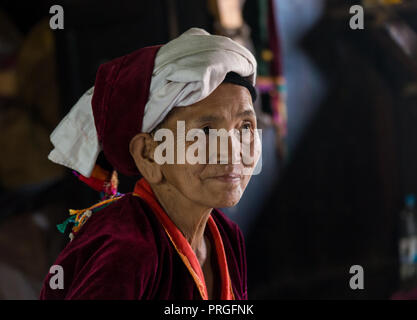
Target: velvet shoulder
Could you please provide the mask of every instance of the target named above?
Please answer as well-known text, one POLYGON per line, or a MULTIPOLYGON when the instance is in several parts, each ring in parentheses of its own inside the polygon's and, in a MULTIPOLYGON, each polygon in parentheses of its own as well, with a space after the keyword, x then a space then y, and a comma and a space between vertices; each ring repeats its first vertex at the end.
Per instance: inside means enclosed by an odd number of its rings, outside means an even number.
POLYGON ((143 246, 146 242, 147 247, 155 247, 155 235, 153 231, 152 223, 141 201, 130 193, 123 196, 106 207, 92 214, 78 232, 74 235, 74 242, 77 240, 83 242, 93 238, 110 239, 120 242, 129 242, 132 246, 137 245, 143 246))
POLYGON ((139 299, 146 298, 148 291, 152 288, 158 263, 158 251, 155 238, 154 229, 149 218, 143 209, 141 202, 130 194, 126 195, 99 211, 93 213, 79 230, 75 234, 73 240, 68 243, 54 263, 63 267, 65 274, 65 290, 59 291, 48 288, 50 273, 45 280, 40 299, 139 299))
POLYGON ((215 221, 221 235, 225 249, 228 262, 229 270, 232 280, 232 284, 234 288, 235 295, 237 299, 248 300, 247 289, 247 275, 246 254, 244 237, 242 232, 238 225, 229 218, 221 211, 215 208, 212 212, 212 216, 215 221))
POLYGON ((243 238, 243 234, 239 226, 233 221, 229 218, 219 209, 213 209, 212 214, 211 214, 216 223, 218 227, 220 232, 225 236, 232 242, 236 242, 234 241, 240 242, 243 238))

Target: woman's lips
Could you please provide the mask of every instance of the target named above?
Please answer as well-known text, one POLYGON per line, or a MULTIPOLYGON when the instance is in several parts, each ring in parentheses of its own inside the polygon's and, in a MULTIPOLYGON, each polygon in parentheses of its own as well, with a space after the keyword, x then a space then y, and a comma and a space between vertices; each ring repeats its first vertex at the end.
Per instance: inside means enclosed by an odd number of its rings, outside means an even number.
POLYGON ((213 177, 213 179, 223 182, 230 183, 235 183, 240 182, 241 178, 241 175, 235 174, 225 174, 225 175, 213 177))

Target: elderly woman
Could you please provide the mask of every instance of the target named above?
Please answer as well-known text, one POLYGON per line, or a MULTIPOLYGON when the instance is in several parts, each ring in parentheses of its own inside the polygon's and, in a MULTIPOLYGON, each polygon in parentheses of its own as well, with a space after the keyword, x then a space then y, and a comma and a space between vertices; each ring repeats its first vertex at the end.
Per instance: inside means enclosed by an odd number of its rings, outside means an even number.
POLYGON ((91 175, 99 153, 103 152, 106 158, 115 169, 123 174, 140 176, 132 193, 109 199, 84 210, 75 211, 77 226, 71 234, 71 240, 58 257, 54 264, 62 267, 64 279, 61 286, 52 286, 54 273, 47 274, 40 296, 43 299, 247 299, 246 266, 244 240, 240 228, 216 208, 233 206, 239 201, 247 185, 260 154, 260 146, 253 103, 256 93, 253 86, 256 78, 256 61, 250 52, 229 38, 211 35, 203 30, 193 28, 165 45, 145 48, 104 64, 98 70, 94 90, 89 90, 78 102, 53 132, 50 138, 55 148, 49 155, 50 160, 76 170, 87 178, 91 175), (242 133, 241 141, 232 133, 227 136, 227 162, 222 161, 221 147, 209 148, 211 131, 221 130, 242 133), (241 159, 244 148, 233 148, 235 141, 249 145, 253 161, 231 161, 241 159), (175 138, 174 145, 166 144, 170 140, 166 137, 163 143, 158 137, 158 130, 172 131, 175 138), (195 148, 196 143, 203 155, 198 158, 205 161, 190 161, 190 148, 195 148), (161 161, 161 156, 174 151, 174 162, 161 161), (193 140, 184 137, 196 129, 193 140), (243 143, 243 131, 250 133, 243 143), (156 152, 165 143, 165 151, 156 152), (184 131, 177 130, 181 123, 184 131))

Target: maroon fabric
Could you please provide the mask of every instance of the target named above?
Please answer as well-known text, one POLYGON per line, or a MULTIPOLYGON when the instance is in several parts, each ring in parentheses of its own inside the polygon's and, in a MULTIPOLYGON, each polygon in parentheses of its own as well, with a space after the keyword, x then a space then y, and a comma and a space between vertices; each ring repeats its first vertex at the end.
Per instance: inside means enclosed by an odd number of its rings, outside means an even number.
POLYGON ((416 287, 406 291, 399 291, 394 293, 390 298, 392 300, 417 300, 417 287, 416 287))
MULTIPOLYGON (((93 214, 60 254, 54 264, 62 266, 64 271, 64 289, 51 289, 48 282, 53 274, 46 275, 39 299, 154 299, 158 300, 201 299, 200 294, 192 277, 170 241, 163 228, 144 200, 129 193, 105 208, 93 214)), ((218 210, 214 208, 212 215, 222 237, 234 294, 237 300, 247 299, 246 260, 243 235, 238 226, 218 210)), ((214 283, 220 283, 217 261, 213 258, 214 283)), ((214 293, 214 298, 221 296, 219 287, 214 293)), ((206 227, 206 234, 211 240, 209 229, 206 227)))
POLYGON ((155 57, 157 52, 161 46, 153 46, 140 49, 130 54, 115 59, 100 66, 97 73, 92 101, 92 105, 95 124, 99 140, 102 145, 103 151, 106 158, 117 171, 125 175, 139 175, 139 172, 129 151, 129 144, 132 138, 141 131, 143 117, 145 106, 147 102, 155 57))

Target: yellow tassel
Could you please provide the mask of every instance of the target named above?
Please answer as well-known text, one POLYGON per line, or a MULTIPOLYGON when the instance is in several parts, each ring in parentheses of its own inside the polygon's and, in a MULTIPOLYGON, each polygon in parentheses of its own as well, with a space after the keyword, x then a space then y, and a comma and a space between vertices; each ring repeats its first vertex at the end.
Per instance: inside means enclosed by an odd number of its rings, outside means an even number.
MULTIPOLYGON (((76 223, 77 221, 77 225, 72 228, 72 230, 74 233, 78 231, 86 221, 92 214, 92 210, 96 208, 111 202, 113 202, 121 198, 121 196, 102 201, 85 209, 79 209, 77 210, 73 209, 69 209, 70 216, 71 215, 76 215, 75 220, 76 223)), ((71 232, 70 237, 71 239, 71 233, 73 238, 74 235, 71 232)))

